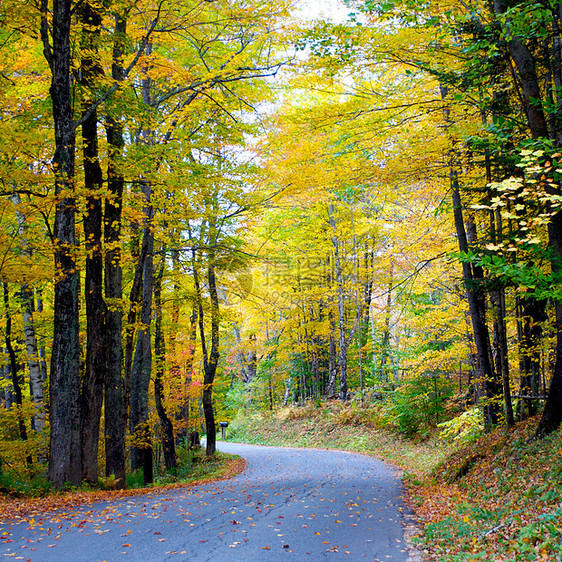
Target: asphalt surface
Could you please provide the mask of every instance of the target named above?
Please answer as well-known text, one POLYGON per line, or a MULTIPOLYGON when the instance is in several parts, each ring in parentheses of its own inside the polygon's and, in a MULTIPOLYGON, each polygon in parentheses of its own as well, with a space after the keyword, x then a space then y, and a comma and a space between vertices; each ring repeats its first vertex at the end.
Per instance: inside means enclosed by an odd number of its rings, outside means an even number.
POLYGON ((87 562, 190 560, 194 561, 219 561, 335 560, 408 561, 408 554, 404 537, 404 523, 408 510, 401 499, 402 487, 394 469, 372 458, 351 453, 306 449, 278 448, 225 443, 218 443, 219 450, 240 455, 248 460, 248 470, 233 479, 208 485, 79 507, 71 512, 54 512, 32 522, 13 525, 8 521, 0 522, 1 553, 12 560, 87 562))

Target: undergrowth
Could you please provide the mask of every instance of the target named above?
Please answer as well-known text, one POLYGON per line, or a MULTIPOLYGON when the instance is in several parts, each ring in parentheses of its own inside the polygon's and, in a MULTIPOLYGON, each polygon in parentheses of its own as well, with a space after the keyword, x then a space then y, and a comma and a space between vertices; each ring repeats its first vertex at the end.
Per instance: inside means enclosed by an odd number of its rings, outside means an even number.
POLYGON ((426 524, 426 538, 433 560, 486 560, 511 561, 562 560, 562 458, 560 454, 562 447, 562 437, 559 431, 541 441, 533 439, 537 420, 526 420, 510 430, 501 428, 452 454, 418 485, 411 488, 411 494, 416 501, 419 512, 426 524))
POLYGON ((511 429, 501 428, 487 435, 481 435, 480 419, 473 412, 461 420, 441 425, 441 440, 435 433, 428 439, 410 439, 380 427, 379 418, 373 411, 335 403, 320 405, 310 403, 304 407, 284 408, 274 412, 248 414, 234 421, 229 428, 229 439, 264 445, 301 446, 340 449, 370 454, 404 469, 408 500, 418 515, 423 531, 419 541, 427 560, 450 561, 486 560, 506 561, 562 560, 562 435, 560 431, 542 440, 533 439, 537 420, 528 420, 511 429))
POLYGON ((179 454, 179 463, 175 474, 160 474, 155 479, 155 483, 147 487, 143 484, 142 469, 127 476, 127 490, 115 490, 115 477, 102 477, 97 487, 85 484, 79 487, 67 487, 61 490, 54 490, 44 475, 37 475, 31 482, 26 478, 18 478, 16 474, 4 473, 0 478, 3 492, 0 496, 0 520, 15 519, 24 519, 34 514, 63 508, 72 509, 78 505, 107 500, 113 500, 118 497, 158 492, 165 489, 200 484, 233 476, 243 470, 245 463, 239 456, 218 452, 212 457, 206 457, 204 450, 195 450, 184 458, 179 454))
POLYGON ((450 447, 436 437, 411 439, 384 428, 376 411, 371 408, 362 408, 358 404, 346 405, 337 402, 322 404, 310 403, 303 407, 290 407, 268 412, 247 413, 235 419, 228 428, 228 440, 263 445, 313 447, 354 451, 374 455, 393 464, 414 475, 424 474, 443 459, 450 447))

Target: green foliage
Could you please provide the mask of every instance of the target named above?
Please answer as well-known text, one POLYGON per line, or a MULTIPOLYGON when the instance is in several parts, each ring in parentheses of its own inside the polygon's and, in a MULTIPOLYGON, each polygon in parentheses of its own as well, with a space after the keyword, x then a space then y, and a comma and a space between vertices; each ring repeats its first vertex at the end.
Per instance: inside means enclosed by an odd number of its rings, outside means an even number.
POLYGON ((428 437, 432 429, 436 427, 446 413, 445 401, 453 395, 453 383, 444 377, 434 376, 421 376, 405 382, 392 394, 388 398, 384 404, 383 419, 387 421, 388 426, 409 437, 416 435, 423 437, 428 437))
POLYGON ((249 407, 251 399, 251 395, 247 386, 241 380, 235 380, 225 396, 226 408, 228 412, 236 412, 241 410, 245 410, 249 407))
POLYGON ((480 408, 473 407, 452 419, 438 424, 438 426, 441 430, 439 438, 454 443, 461 446, 467 445, 477 440, 484 433, 484 421, 482 412, 480 408))
POLYGON ((176 472, 176 476, 180 480, 189 476, 196 458, 196 450, 190 448, 188 440, 183 440, 176 448, 177 461, 176 472))
POLYGON ((101 490, 111 490, 116 489, 116 487, 119 482, 116 478, 115 473, 108 476, 98 476, 98 485, 101 490))
POLYGON ((30 476, 29 473, 19 473, 15 471, 7 471, 0 475, 0 491, 3 493, 13 497, 42 497, 48 495, 52 492, 52 485, 47 479, 45 471, 30 476))
POLYGON ((141 488, 145 486, 144 481, 143 469, 138 469, 133 472, 126 475, 126 486, 128 489, 135 488, 141 488))
POLYGON ((517 552, 520 560, 533 560, 537 552, 548 552, 552 557, 551 559, 561 560, 562 556, 562 544, 560 541, 560 530, 562 523, 562 507, 558 507, 551 511, 540 515, 535 522, 525 525, 518 534, 517 539, 517 552))

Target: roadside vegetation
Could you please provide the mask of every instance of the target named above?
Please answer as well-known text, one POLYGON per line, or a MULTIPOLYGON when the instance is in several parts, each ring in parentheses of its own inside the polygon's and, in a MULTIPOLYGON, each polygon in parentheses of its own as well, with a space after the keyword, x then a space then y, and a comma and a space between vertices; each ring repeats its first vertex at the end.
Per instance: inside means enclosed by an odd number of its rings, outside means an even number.
POLYGON ((560 557, 559 459, 562 409, 562 0, 425 0, 342 0, 342 21, 303 18, 297 1, 89 0, 4 0, 0 7, 0 492, 5 498, 58 497, 53 490, 95 494, 148 485, 177 485, 218 476, 241 462, 215 454, 217 422, 230 422, 229 437, 256 443, 339 448, 376 455, 403 468, 411 501, 420 514, 428 556, 437 559, 555 559, 560 557), (206 431, 206 459, 184 446, 206 431))
POLYGON ((422 474, 446 458, 448 446, 434 437, 425 440, 408 438, 380 427, 379 419, 376 412, 370 408, 363 409, 358 403, 346 405, 336 401, 325 403, 310 403, 303 407, 289 407, 239 416, 229 425, 227 436, 228 440, 260 445, 285 446, 337 449, 373 454, 379 458, 414 474, 422 474))
POLYGON ((426 424, 407 435, 395 424, 385 425, 389 405, 363 407, 357 402, 345 405, 333 400, 237 416, 228 429, 227 440, 258 444, 339 449, 372 455, 402 469, 407 492, 407 500, 417 514, 420 533, 416 540, 427 560, 558 560, 562 555, 562 456, 562 437, 558 431, 542 440, 533 439, 538 419, 525 420, 509 430, 503 426, 484 436, 476 415, 447 416, 449 421, 426 424))
POLYGON ((246 462, 238 456, 219 452, 209 458, 201 448, 178 447, 178 464, 175 473, 168 473, 162 468, 155 478, 155 482, 148 486, 144 485, 142 471, 134 472, 127 478, 126 489, 122 489, 113 477, 100 477, 97 487, 86 483, 79 487, 69 485, 62 489, 55 489, 48 480, 45 473, 30 474, 25 470, 10 470, 0 475, 0 520, 30 519, 54 510, 64 509, 70 516, 74 509, 81 505, 102 501, 161 492, 171 488, 192 486, 231 477, 242 471, 246 462))

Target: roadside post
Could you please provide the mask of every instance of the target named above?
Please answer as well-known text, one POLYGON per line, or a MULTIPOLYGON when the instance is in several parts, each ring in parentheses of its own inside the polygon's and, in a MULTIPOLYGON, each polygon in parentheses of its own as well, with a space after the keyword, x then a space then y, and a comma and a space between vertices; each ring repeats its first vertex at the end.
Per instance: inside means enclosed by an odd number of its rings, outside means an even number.
POLYGON ((223 422, 219 422, 219 425, 221 429, 221 437, 224 441, 225 437, 225 431, 229 424, 228 422, 224 421, 223 422))

